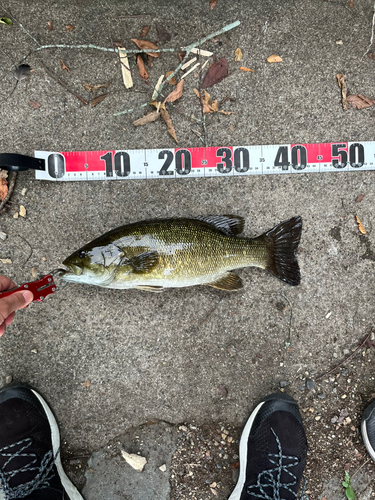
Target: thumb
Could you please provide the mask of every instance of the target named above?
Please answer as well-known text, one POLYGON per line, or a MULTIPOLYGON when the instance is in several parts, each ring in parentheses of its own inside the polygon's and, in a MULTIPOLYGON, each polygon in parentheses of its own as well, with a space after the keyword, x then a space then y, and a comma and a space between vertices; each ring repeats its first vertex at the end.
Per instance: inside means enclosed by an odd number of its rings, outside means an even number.
POLYGON ((17 292, 10 295, 1 299, 0 300, 0 324, 2 324, 9 315, 15 311, 22 308, 26 307, 33 299, 33 295, 31 291, 24 290, 24 291, 17 292))

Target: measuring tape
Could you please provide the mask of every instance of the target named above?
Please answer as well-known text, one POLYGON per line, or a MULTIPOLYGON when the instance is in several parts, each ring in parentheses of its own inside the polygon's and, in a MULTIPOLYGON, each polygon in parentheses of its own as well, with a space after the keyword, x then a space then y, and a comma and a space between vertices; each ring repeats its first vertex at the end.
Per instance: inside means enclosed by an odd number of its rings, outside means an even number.
POLYGON ((35 151, 35 157, 45 162, 45 169, 36 171, 36 179, 55 181, 83 181, 141 179, 168 179, 198 177, 217 177, 326 172, 375 170, 375 140, 365 142, 345 142, 306 144, 293 144, 246 146, 157 149, 66 152, 55 152, 35 151))

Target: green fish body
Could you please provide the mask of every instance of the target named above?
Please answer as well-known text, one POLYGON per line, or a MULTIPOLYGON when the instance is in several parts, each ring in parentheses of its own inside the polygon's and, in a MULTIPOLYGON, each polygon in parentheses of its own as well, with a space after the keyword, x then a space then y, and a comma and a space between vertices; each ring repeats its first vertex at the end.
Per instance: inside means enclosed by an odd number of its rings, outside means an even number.
POLYGON ((299 243, 302 227, 301 217, 295 217, 278 225, 270 231, 254 239, 236 237, 243 230, 244 220, 236 216, 206 216, 194 219, 170 219, 145 221, 127 225, 114 229, 92 241, 69 256, 63 263, 68 269, 62 277, 66 281, 119 289, 135 288, 153 291, 160 291, 168 287, 184 287, 196 285, 206 285, 225 290, 237 290, 242 288, 241 279, 231 270, 252 266, 266 269, 283 281, 292 285, 298 285, 300 281, 300 273, 295 254, 299 243))

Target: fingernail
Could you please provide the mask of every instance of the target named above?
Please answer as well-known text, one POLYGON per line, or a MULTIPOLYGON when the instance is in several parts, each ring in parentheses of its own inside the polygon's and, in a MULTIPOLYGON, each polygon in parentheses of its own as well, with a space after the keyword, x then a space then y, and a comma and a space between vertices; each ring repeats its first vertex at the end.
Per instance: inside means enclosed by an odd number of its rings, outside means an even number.
POLYGON ((33 295, 31 291, 24 291, 23 294, 22 294, 26 302, 30 302, 33 298, 33 295))

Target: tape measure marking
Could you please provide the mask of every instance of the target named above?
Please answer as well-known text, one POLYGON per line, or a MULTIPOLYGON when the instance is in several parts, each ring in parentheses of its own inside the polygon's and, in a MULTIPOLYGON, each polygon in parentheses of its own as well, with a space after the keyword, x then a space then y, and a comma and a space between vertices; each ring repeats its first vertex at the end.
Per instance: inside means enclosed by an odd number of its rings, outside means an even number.
POLYGON ((57 152, 35 151, 35 157, 44 159, 46 163, 46 171, 36 170, 36 179, 55 181, 153 179, 163 178, 218 177, 249 175, 282 174, 368 170, 375 170, 375 140, 365 142, 344 142, 326 143, 215 147, 160 149, 90 151, 72 152, 57 152))

